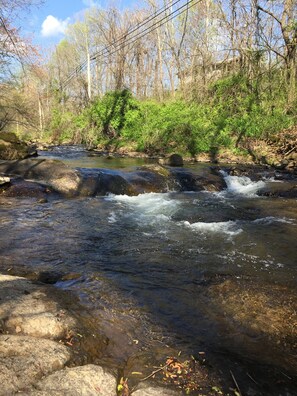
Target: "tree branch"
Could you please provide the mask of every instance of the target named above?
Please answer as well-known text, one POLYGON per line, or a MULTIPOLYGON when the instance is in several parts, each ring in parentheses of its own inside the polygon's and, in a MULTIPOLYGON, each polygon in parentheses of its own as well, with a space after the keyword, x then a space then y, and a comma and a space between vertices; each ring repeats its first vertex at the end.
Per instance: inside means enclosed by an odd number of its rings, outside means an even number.
POLYGON ((281 27, 283 26, 282 22, 271 12, 263 8, 259 5, 257 5, 257 9, 271 16, 274 20, 278 22, 281 27))

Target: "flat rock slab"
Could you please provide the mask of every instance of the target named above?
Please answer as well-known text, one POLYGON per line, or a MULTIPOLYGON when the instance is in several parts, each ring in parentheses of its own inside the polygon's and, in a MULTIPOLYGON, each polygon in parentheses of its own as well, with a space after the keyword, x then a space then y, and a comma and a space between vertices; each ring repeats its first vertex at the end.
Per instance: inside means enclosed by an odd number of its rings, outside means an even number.
POLYGON ((37 339, 33 337, 14 335, 0 335, 0 380, 1 384, 0 391, 0 395, 6 396, 11 395, 34 384, 45 375, 49 374, 57 370, 61 370, 71 358, 71 354, 68 348, 64 345, 51 340, 41 339, 37 339))
POLYGON ((56 339, 61 339, 66 335, 69 329, 75 326, 75 320, 61 309, 55 301, 48 297, 47 293, 49 286, 37 285, 23 278, 6 275, 0 275, 0 317, 2 332, 8 332, 14 334, 31 335, 29 336, 56 339))
POLYGON ((9 175, 19 176, 27 180, 32 180, 42 182, 61 194, 72 196, 77 194, 79 190, 82 181, 81 177, 77 171, 67 166, 61 161, 57 160, 43 159, 23 159, 25 160, 11 161, 0 161, 0 172, 9 175))
POLYGON ((99 366, 90 364, 84 366, 80 366, 73 368, 66 368, 47 377, 36 385, 36 387, 39 391, 46 392, 43 394, 52 395, 59 394, 77 396, 90 396, 94 395, 111 396, 116 396, 116 378, 111 373, 99 366))

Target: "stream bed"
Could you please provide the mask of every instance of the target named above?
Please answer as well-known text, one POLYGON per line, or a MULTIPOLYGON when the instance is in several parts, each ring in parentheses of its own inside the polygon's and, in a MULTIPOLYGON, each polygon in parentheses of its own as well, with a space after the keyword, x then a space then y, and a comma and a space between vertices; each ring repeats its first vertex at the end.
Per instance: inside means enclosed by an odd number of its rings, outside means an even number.
MULTIPOLYGON (((55 283, 57 287, 72 291, 80 297, 81 302, 91 309, 100 324, 100 328, 112 341, 112 357, 120 364, 137 352, 169 347, 197 357, 202 350, 208 357, 210 366, 223 378, 232 370, 244 395, 297 395, 296 375, 297 365, 296 346, 297 220, 297 199, 258 197, 257 190, 266 183, 264 179, 255 183, 247 178, 224 174, 228 188, 221 192, 185 192, 149 193, 136 196, 116 195, 68 199, 51 199, 43 203, 27 198, 0 198, 1 222, 1 269, 26 267, 27 271, 56 271, 65 274, 76 274, 55 283)), ((82 149, 57 150, 43 154, 45 158, 60 158, 73 167, 90 168, 114 167, 123 169, 140 165, 144 160, 106 159, 91 157, 82 149)))

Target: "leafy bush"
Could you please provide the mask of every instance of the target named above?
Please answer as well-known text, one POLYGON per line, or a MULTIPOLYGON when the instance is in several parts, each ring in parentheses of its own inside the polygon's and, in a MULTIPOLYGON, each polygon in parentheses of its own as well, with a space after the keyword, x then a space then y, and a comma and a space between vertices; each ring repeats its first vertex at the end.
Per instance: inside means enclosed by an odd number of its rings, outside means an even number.
POLYGON ((247 137, 258 138, 265 137, 291 125, 294 121, 294 117, 286 115, 282 108, 283 103, 281 98, 279 102, 271 101, 264 88, 260 98, 258 92, 258 87, 252 86, 246 77, 239 74, 216 81, 209 89, 210 97, 202 103, 190 102, 181 99, 169 100, 160 103, 155 100, 138 100, 126 89, 121 91, 109 92, 101 98, 97 98, 79 114, 75 114, 69 111, 62 111, 57 108, 53 111, 50 129, 55 140, 60 143, 65 142, 83 143, 91 145, 111 146, 115 147, 124 146, 135 147, 140 151, 151 153, 164 153, 177 152, 183 155, 195 156, 200 152, 217 152, 220 147, 236 148, 242 138, 247 137))

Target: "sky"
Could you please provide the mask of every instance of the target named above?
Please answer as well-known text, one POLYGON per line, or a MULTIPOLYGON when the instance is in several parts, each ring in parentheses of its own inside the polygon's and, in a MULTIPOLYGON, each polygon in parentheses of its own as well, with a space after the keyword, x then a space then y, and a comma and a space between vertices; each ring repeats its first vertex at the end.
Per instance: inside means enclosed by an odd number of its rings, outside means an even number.
POLYGON ((22 30, 25 35, 31 38, 32 42, 40 48, 46 50, 53 47, 63 38, 65 30, 69 24, 73 23, 83 15, 84 11, 91 7, 97 6, 98 7, 105 8, 113 4, 118 7, 125 8, 134 7, 132 6, 138 2, 135 0, 119 0, 115 1, 101 0, 44 0, 43 4, 31 8, 29 13, 22 18, 22 30))

